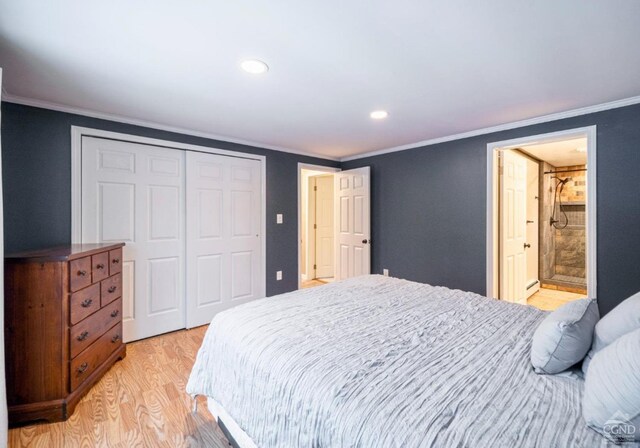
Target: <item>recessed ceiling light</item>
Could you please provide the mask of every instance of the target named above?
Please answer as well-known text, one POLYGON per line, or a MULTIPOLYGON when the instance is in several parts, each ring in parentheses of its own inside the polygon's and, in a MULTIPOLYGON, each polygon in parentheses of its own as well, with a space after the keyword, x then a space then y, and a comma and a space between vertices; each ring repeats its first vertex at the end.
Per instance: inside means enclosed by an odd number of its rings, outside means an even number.
POLYGON ((267 73, 269 69, 268 65, 264 62, 256 59, 248 59, 242 61, 240 65, 243 70, 251 74, 262 74, 267 73))
POLYGON ((378 120, 383 119, 388 117, 388 112, 384 110, 377 110, 370 113, 370 118, 378 120))

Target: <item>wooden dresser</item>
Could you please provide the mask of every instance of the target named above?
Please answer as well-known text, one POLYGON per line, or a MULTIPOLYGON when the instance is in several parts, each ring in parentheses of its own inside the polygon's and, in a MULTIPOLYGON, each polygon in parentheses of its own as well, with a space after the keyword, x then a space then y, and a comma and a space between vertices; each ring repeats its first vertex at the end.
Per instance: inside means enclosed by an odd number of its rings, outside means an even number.
POLYGON ((11 255, 5 258, 5 340, 7 395, 10 425, 14 426, 38 420, 51 422, 65 420, 71 415, 77 403, 114 363, 126 355, 126 347, 122 340, 122 244, 84 244, 11 255))

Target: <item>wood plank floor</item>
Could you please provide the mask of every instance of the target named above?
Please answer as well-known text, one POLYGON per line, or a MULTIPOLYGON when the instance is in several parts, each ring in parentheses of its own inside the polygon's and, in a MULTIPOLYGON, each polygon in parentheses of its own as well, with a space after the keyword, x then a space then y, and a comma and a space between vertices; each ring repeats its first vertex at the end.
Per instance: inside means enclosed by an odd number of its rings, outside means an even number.
POLYGON ((583 298, 587 295, 573 293, 564 291, 542 288, 527 300, 527 304, 531 305, 543 310, 552 311, 558 308, 568 302, 574 300, 583 298))
POLYGON ((321 286, 326 284, 326 282, 321 280, 315 279, 311 280, 305 281, 301 284, 302 289, 310 288, 318 286, 321 286))
POLYGON ((203 326, 192 330, 183 330, 136 342, 127 345, 127 356, 123 361, 117 362, 79 404, 70 419, 63 423, 42 424, 9 430, 9 447, 115 447, 119 448, 142 447, 199 447, 228 448, 229 444, 206 407, 206 398, 199 397, 198 414, 191 413, 192 400, 185 392, 186 383, 207 327, 203 326))

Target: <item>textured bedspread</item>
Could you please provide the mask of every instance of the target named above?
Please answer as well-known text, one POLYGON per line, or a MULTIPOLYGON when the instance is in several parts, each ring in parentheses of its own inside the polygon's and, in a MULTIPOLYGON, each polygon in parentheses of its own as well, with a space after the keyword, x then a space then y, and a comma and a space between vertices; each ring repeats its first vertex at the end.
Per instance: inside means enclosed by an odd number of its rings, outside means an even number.
POLYGON ((532 334, 545 313, 533 308, 488 299, 477 294, 379 276, 367 276, 256 301, 217 314, 207 332, 187 386, 187 393, 213 397, 260 447, 593 447, 604 446, 604 438, 586 426, 581 416, 582 379, 534 374, 529 357, 532 334))

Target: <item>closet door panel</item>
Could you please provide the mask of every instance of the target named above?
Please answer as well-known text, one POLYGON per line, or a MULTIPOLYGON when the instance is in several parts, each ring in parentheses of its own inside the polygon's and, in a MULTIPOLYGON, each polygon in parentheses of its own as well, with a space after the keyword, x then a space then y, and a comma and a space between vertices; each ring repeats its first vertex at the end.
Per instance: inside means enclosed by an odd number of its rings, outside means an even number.
POLYGON ((264 296, 261 271, 262 253, 261 218, 261 166, 259 161, 204 153, 188 152, 186 161, 187 183, 187 328, 209 323, 216 313, 235 305, 264 296))
POLYGON ((82 243, 98 243, 122 241, 126 243, 123 253, 123 336, 125 341, 132 341, 185 327, 184 262, 185 231, 183 218, 185 206, 184 173, 184 152, 170 149, 121 141, 90 137, 82 137, 82 243))

